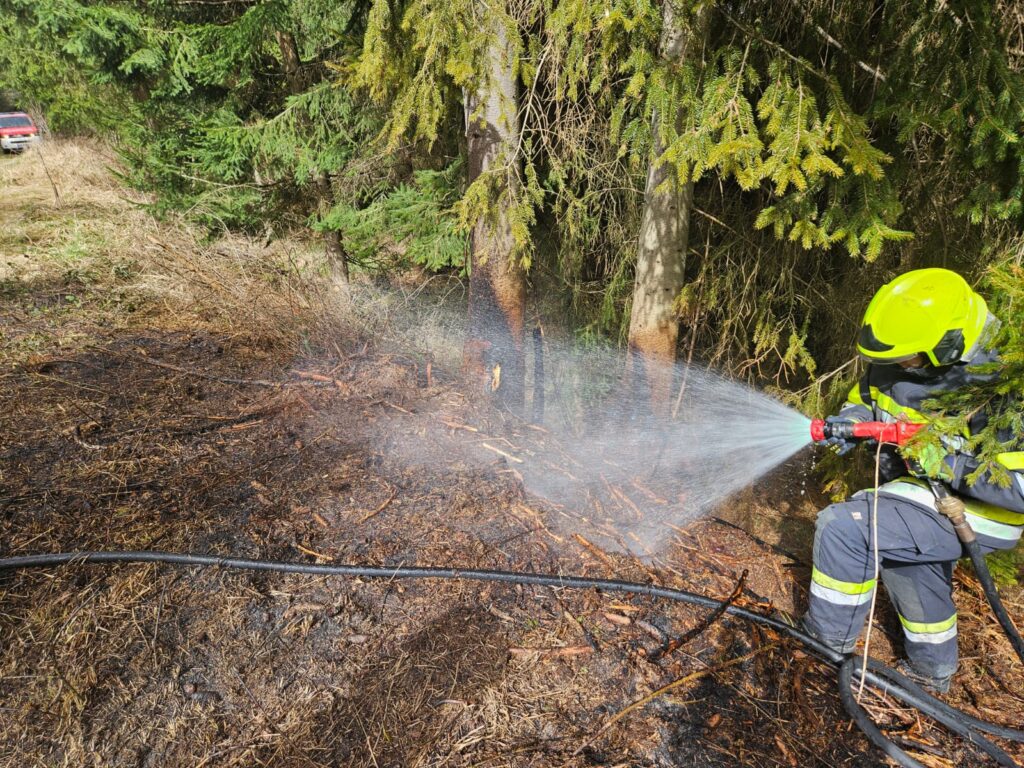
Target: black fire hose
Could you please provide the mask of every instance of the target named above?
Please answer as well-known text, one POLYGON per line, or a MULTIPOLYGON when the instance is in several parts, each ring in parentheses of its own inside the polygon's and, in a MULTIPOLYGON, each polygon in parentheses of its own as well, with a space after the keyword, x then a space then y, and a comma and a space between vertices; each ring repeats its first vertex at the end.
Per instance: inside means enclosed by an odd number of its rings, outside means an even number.
MULTIPOLYGON (((1024 642, 1006 611, 1004 607, 980 546, 977 541, 975 533, 961 511, 954 517, 949 518, 965 550, 970 558, 979 581, 991 608, 1021 662, 1024 663, 1024 642)), ((950 498, 948 490, 942 482, 935 480, 929 480, 930 487, 937 500, 937 506, 941 508, 944 500, 950 498)))
MULTIPOLYGON (((881 732, 858 702, 853 691, 853 680, 855 672, 859 680, 863 657, 849 656, 840 667, 839 676, 839 690, 841 703, 846 711, 869 740, 885 754, 903 766, 910 768, 925 768, 922 764, 907 754, 881 732)), ((1019 768, 1017 763, 1004 750, 974 731, 964 720, 958 711, 947 705, 943 708, 936 708, 928 714, 934 719, 970 743, 974 744, 995 760, 998 765, 1010 768, 1019 768)), ((912 681, 904 677, 904 681, 913 685, 912 681)), ((869 668, 875 667, 877 663, 869 663, 869 668)), ((918 693, 925 693, 918 687, 918 693)))
MULTIPOLYGON (((712 609, 720 608, 722 604, 714 599, 684 590, 626 581, 507 571, 420 567, 384 567, 349 565, 328 565, 230 558, 205 555, 150 551, 109 551, 105 552, 69 552, 0 558, 0 571, 92 563, 158 563, 188 566, 211 566, 256 571, 389 579, 457 579, 579 589, 591 589, 661 598, 712 609)), ((894 670, 871 660, 865 675, 866 681, 948 727, 995 758, 1000 765, 1016 765, 1004 752, 978 734, 984 732, 1024 744, 1024 731, 981 721, 942 702, 925 692, 894 670)), ((919 768, 920 764, 889 741, 870 720, 853 698, 851 685, 856 658, 837 653, 809 635, 782 621, 729 604, 725 609, 727 613, 773 629, 795 639, 832 664, 840 667, 840 694, 845 707, 851 699, 855 708, 847 710, 870 740, 903 766, 919 768)))
MULTIPOLYGON (((957 709, 928 693, 917 683, 898 671, 873 659, 868 659, 868 668, 882 677, 894 683, 905 692, 901 694, 903 702, 923 711, 926 707, 934 713, 941 713, 966 725, 974 731, 987 733, 1011 741, 1020 742, 1021 731, 981 720, 957 709)), ((867 680, 873 679, 869 673, 867 680)), ((947 722, 942 718, 939 722, 947 722)))

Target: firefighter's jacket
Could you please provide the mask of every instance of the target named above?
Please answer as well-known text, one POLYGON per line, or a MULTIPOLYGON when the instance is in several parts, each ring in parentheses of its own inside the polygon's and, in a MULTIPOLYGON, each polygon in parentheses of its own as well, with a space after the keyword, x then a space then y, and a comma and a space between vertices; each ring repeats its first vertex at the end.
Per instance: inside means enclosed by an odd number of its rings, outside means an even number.
MULTIPOLYGON (((859 383, 852 388, 839 416, 856 421, 896 421, 925 422, 929 420, 923 405, 925 401, 972 383, 990 380, 993 374, 981 374, 971 369, 975 366, 996 361, 997 357, 993 351, 981 350, 969 361, 929 370, 926 375, 916 371, 908 371, 897 365, 870 365, 859 383)), ((996 459, 1010 474, 1010 486, 999 486, 987 472, 971 486, 966 478, 978 469, 979 463, 962 445, 957 446, 946 459, 953 477, 949 487, 964 500, 968 519, 984 546, 1001 549, 1013 547, 1020 539, 1024 524, 1024 436, 1001 433, 997 436, 1007 448, 996 459)), ((887 482, 879 490, 887 495, 898 496, 934 510, 934 496, 924 483, 907 476, 906 465, 893 447, 883 448, 882 475, 887 482)), ((982 409, 969 420, 969 429, 973 435, 986 426, 990 415, 982 409)))

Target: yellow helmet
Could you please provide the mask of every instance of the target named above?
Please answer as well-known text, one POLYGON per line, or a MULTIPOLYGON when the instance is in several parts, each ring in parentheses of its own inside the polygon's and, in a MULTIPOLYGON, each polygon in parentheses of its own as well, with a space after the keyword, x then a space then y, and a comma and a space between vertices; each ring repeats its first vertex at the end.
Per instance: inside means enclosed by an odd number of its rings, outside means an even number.
POLYGON ((923 353, 934 366, 941 366, 972 358, 990 317, 985 300, 973 290, 960 275, 947 269, 931 268, 907 272, 882 287, 873 297, 866 310, 857 343, 858 352, 869 361, 879 363, 899 363, 923 353))

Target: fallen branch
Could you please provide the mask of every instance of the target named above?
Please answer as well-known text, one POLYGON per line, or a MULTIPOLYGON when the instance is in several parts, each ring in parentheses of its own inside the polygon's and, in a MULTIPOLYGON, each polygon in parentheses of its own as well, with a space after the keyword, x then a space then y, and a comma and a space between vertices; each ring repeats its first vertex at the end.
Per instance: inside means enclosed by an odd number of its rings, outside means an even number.
MULTIPOLYGON (((96 351, 143 363, 152 366, 199 378, 230 384, 244 386, 259 386, 279 389, 291 385, 302 383, 294 381, 284 380, 275 381, 263 379, 250 379, 219 376, 194 369, 152 359, 143 354, 135 353, 127 353, 96 347, 91 347, 96 351)), ((347 385, 339 380, 315 373, 295 370, 291 372, 313 386, 335 387, 343 390, 347 389, 347 385)))
POLYGON ((641 520, 645 517, 642 512, 629 496, 617 486, 612 484, 602 477, 612 496, 622 502, 635 516, 636 520, 641 520))
POLYGON ((289 372, 298 377, 323 382, 336 382, 331 377, 313 372, 292 369, 294 370, 289 372))
POLYGON ((648 661, 655 662, 685 645, 712 626, 742 594, 748 574, 746 568, 742 573, 729 597, 724 601, 700 623, 682 635, 665 641, 661 648, 647 656, 648 661))
POLYGON ((635 625, 660 642, 667 642, 668 639, 668 635, 658 627, 644 620, 637 620, 635 625))
POLYGON ((479 433, 479 429, 472 426, 449 421, 440 418, 441 423, 453 429, 459 429, 475 433, 479 433))
POLYGON ((231 384, 280 388, 288 382, 257 379, 243 379, 227 377, 223 377, 184 367, 151 359, 142 354, 127 354, 113 352, 115 354, 153 366, 200 378, 231 384))
POLYGON ((328 555, 323 554, 307 548, 296 542, 295 547, 303 553, 313 557, 331 562, 333 562, 334 558, 328 555))
POLYGON ((522 459, 506 452, 486 442, 482 442, 481 445, 486 448, 516 463, 525 463, 522 459))
POLYGON ((651 501, 651 502, 662 505, 668 505, 670 502, 655 493, 639 482, 635 478, 630 480, 631 485, 635 488, 651 501))
MULTIPOLYGON (((716 573, 723 575, 731 569, 706 551, 689 546, 683 543, 680 537, 675 537, 675 543, 678 547, 694 554, 694 556, 711 565, 716 573)), ((678 532, 693 536, 688 532, 670 523, 666 523, 667 526, 678 532)))
POLYGON ((389 497, 375 509, 367 514, 359 520, 360 524, 364 523, 375 517, 388 507, 396 497, 398 492, 398 488, 393 488, 389 497))
POLYGON ((616 572, 616 567, 615 562, 595 545, 589 541, 579 533, 574 533, 573 538, 590 553, 596 557, 608 567, 611 571, 616 572))
POLYGON ((566 476, 571 480, 575 482, 581 482, 577 477, 567 470, 549 461, 542 459, 542 462, 552 469, 566 476))
POLYGON ((649 694, 631 703, 611 717, 594 735, 578 747, 573 754, 577 755, 601 736, 605 732, 631 712, 642 707, 668 692, 694 681, 715 673, 729 667, 738 665, 765 651, 777 647, 780 643, 770 643, 742 656, 730 660, 711 668, 697 671, 668 683, 649 694))
POLYGON ((327 375, 306 371, 293 369, 290 373, 295 376, 301 379, 305 379, 327 384, 333 386, 342 391, 347 391, 348 385, 344 382, 327 375))

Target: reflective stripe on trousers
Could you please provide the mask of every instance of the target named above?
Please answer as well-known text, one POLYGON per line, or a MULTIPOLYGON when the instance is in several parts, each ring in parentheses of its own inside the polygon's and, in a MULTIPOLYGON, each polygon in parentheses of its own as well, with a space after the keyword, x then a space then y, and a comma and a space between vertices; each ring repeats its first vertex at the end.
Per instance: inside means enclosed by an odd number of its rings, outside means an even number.
POLYGON ((826 575, 813 566, 810 592, 816 596, 833 604, 845 606, 856 606, 869 603, 876 584, 874 579, 864 582, 843 582, 826 575))
POLYGON ((943 621, 931 623, 913 622, 899 614, 899 618, 904 630, 905 637, 908 642, 918 643, 937 644, 943 643, 953 639, 957 636, 957 615, 955 614, 943 621))

